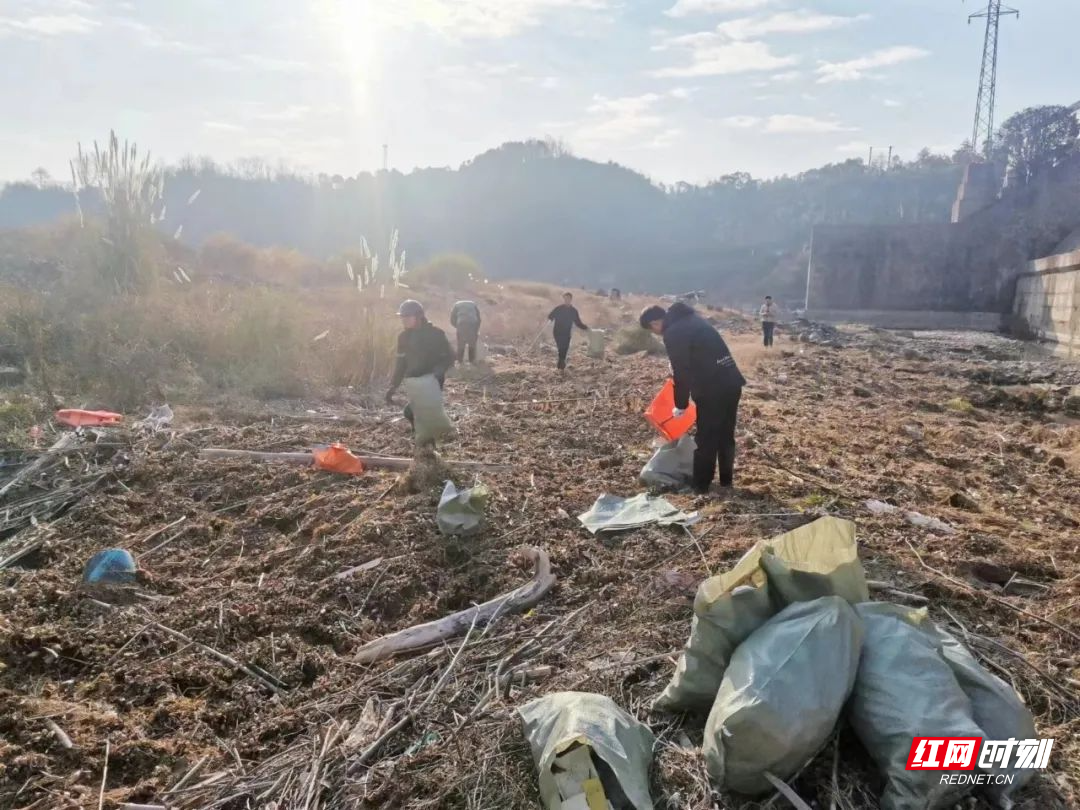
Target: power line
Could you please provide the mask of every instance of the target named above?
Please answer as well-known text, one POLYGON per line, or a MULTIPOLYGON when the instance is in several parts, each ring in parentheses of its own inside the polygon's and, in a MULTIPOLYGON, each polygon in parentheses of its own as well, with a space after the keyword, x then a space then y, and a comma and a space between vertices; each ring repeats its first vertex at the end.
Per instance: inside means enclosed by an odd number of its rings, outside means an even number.
POLYGON ((998 48, 999 23, 1002 16, 1019 16, 1019 11, 1007 6, 1003 6, 1001 0, 987 0, 987 7, 985 11, 969 15, 969 24, 973 19, 986 18, 986 24, 983 52, 972 139, 972 150, 978 153, 980 140, 985 144, 985 154, 989 157, 991 153, 993 136, 998 48))

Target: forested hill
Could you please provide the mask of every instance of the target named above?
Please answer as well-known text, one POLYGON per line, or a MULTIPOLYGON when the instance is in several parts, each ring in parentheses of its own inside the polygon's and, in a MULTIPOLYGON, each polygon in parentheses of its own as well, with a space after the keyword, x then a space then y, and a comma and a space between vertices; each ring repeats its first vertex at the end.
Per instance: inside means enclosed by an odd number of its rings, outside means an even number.
MULTIPOLYGON (((188 243, 199 244, 212 234, 225 232, 258 246, 285 245, 322 258, 356 247, 364 237, 379 252, 395 227, 412 265, 438 253, 461 252, 476 258, 489 276, 661 292, 707 289, 723 299, 741 300, 765 291, 800 298, 805 247, 816 223, 886 223, 947 221, 962 169, 962 155, 940 156, 924 151, 915 161, 869 167, 859 159, 833 164, 795 176, 760 181, 740 172, 704 185, 662 186, 623 166, 581 159, 545 141, 504 143, 457 168, 305 178, 252 161, 225 169, 208 160, 189 160, 168 172, 165 189, 166 213, 160 227, 188 243)), ((39 177, 37 183, 10 183, 0 194, 0 229, 40 224, 75 212, 70 191, 39 177)), ((94 200, 84 192, 83 209, 94 210, 94 200)))

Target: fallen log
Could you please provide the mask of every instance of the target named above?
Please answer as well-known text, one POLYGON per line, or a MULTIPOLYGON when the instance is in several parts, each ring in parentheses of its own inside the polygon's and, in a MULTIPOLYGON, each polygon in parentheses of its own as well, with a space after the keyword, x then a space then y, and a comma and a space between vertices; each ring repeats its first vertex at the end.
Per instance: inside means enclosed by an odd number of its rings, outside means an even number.
MULTIPOLYGON (((237 449, 207 448, 200 451, 200 458, 211 459, 247 459, 266 462, 277 462, 308 466, 313 464, 312 452, 268 452, 237 449)), ((408 470, 413 464, 413 460, 408 458, 366 455, 356 455, 367 469, 384 469, 402 471, 408 470)), ((466 469, 480 469, 497 471, 510 469, 511 465, 491 463, 454 460, 442 460, 445 465, 466 469)))
POLYGON ((359 649, 354 659, 361 663, 370 663, 428 646, 459 635, 475 624, 488 623, 506 613, 523 611, 536 605, 555 583, 556 578, 552 572, 548 555, 542 549, 527 546, 525 552, 533 559, 534 573, 531 581, 509 592, 496 597, 480 605, 468 608, 440 619, 407 628, 371 641, 359 649))

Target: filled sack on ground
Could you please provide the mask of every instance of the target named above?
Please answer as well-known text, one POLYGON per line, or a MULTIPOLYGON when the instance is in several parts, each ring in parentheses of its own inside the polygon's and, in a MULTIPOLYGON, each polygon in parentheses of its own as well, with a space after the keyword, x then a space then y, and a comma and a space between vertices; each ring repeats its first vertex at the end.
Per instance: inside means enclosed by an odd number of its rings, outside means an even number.
POLYGON ((764 773, 786 780, 803 767, 829 739, 855 682, 863 635, 862 624, 852 607, 840 597, 830 596, 790 605, 758 628, 736 649, 729 662, 705 728, 703 749, 709 774, 719 788, 756 796, 774 790, 764 773))
POLYGON ((945 658, 925 612, 887 603, 864 603, 854 608, 864 624, 865 636, 858 672, 849 704, 848 720, 887 781, 880 801, 882 810, 935 810, 949 806, 967 791, 968 787, 942 784, 940 770, 906 770, 914 737, 988 737, 974 719, 972 705, 945 658))
MULTIPOLYGON (((942 656, 952 671, 962 689, 971 702, 973 719, 990 740, 1022 739, 1033 739, 1037 737, 1033 716, 1013 687, 983 667, 966 647, 947 631, 931 626, 940 643, 942 656)), ((1039 769, 1004 767, 994 767, 986 772, 998 775, 1009 775, 1013 777, 1011 784, 991 784, 981 787, 979 792, 998 805, 1008 804, 1003 800, 1021 788, 1037 773, 1039 769)))
POLYGON ((675 441, 666 443, 659 447, 643 468, 639 476, 639 481, 645 486, 661 489, 673 489, 689 484, 692 478, 694 454, 696 450, 696 444, 693 436, 685 435, 675 441))
POLYGON ((780 536, 759 542, 728 572, 711 577, 702 582, 696 594, 690 636, 671 680, 655 704, 655 709, 671 711, 708 711, 713 704, 730 657, 738 645, 780 609, 796 601, 806 601, 834 594, 852 603, 868 600, 869 595, 863 570, 859 562, 853 523, 826 516, 780 536))
POLYGON ((653 810, 648 781, 655 735, 648 728, 620 708, 608 697, 592 693, 574 692, 558 692, 536 699, 518 709, 538 772, 540 794, 547 810, 593 810, 599 808, 618 810, 653 810))

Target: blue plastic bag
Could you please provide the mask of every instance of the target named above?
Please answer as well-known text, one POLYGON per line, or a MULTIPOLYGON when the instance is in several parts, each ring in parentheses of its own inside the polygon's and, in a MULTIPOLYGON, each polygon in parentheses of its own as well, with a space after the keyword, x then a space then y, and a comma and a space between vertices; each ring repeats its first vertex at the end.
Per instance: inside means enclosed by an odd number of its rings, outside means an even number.
POLYGON ((83 582, 87 584, 129 584, 134 582, 136 578, 137 567, 134 559, 128 551, 114 548, 101 551, 94 555, 84 567, 83 576, 83 582))

